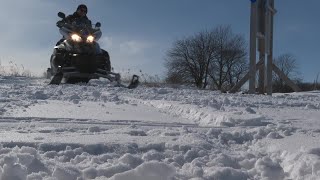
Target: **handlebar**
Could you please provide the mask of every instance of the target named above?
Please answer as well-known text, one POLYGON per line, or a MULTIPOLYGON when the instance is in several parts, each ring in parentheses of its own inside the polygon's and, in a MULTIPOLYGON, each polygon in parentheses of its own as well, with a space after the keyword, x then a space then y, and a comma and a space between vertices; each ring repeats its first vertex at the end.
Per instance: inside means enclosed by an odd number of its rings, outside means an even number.
POLYGON ((80 29, 89 28, 87 29, 94 30, 100 30, 100 28, 98 27, 92 28, 94 27, 83 24, 79 25, 73 24, 68 23, 64 21, 59 21, 56 23, 57 27, 61 28, 64 27, 71 30, 80 29))

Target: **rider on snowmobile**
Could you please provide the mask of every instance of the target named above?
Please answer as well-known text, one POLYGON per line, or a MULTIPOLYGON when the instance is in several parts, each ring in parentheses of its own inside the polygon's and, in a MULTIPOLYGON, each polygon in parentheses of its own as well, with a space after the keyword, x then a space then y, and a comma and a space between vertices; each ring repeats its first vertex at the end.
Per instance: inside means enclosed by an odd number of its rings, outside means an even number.
MULTIPOLYGON (((87 15, 88 9, 86 5, 82 4, 80 4, 77 8, 76 12, 75 12, 71 15, 68 16, 64 19, 57 22, 57 25, 58 27, 62 25, 61 24, 67 23, 72 24, 74 21, 77 24, 83 24, 87 26, 87 27, 91 27, 92 25, 91 21, 88 19, 87 15)), ((58 45, 65 40, 63 39, 62 39, 58 41, 56 45, 58 45)))
MULTIPOLYGON (((91 21, 88 19, 87 15, 88 9, 86 5, 82 4, 80 4, 77 8, 76 12, 57 22, 56 24, 59 28, 63 26, 63 24, 67 23, 70 24, 74 23, 79 24, 83 24, 88 27, 92 27, 91 21)), ((52 65, 57 68, 58 66, 62 64, 62 59, 58 58, 57 56, 53 56, 52 60, 51 61, 52 65)), ((65 41, 65 39, 63 36, 56 44, 56 46, 60 45, 61 43, 65 41)))
POLYGON ((110 57, 107 51, 101 48, 97 42, 103 33, 100 31, 101 23, 97 22, 93 28, 91 22, 86 15, 88 11, 87 6, 82 4, 77 7, 76 12, 66 17, 63 12, 58 12, 58 17, 63 18, 57 24, 60 33, 63 37, 54 48, 54 50, 50 58, 50 68, 47 69, 48 76, 51 80, 49 84, 59 85, 63 79, 65 83, 89 82, 90 79, 104 78, 117 83, 117 86, 132 89, 137 87, 139 83, 139 76, 133 75, 131 82, 128 86, 122 84, 120 74, 112 72, 111 69, 110 57))

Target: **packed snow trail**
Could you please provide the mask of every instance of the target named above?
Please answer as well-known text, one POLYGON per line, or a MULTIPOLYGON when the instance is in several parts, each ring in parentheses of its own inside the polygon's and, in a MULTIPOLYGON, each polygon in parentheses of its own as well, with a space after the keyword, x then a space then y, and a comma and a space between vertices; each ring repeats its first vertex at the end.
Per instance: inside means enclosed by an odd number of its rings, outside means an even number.
POLYGON ((315 179, 320 176, 320 150, 319 139, 320 133, 319 112, 320 92, 316 92, 284 94, 276 94, 272 97, 259 95, 228 94, 182 87, 178 89, 165 87, 159 88, 142 86, 132 90, 113 86, 103 80, 91 80, 88 84, 64 85, 48 85, 46 79, 17 77, 0 77, 0 179, 104 179, 179 179, 299 179, 315 179))

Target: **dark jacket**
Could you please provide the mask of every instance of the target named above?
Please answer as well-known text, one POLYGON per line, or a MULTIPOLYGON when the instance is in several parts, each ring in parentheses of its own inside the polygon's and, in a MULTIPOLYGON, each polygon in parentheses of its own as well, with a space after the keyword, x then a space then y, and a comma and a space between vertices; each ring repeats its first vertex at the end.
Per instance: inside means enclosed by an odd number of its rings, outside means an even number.
POLYGON ((64 19, 58 22, 57 24, 57 26, 59 22, 70 23, 70 24, 74 22, 77 24, 84 24, 90 27, 92 26, 91 21, 89 20, 87 16, 84 16, 82 17, 77 14, 77 12, 73 13, 73 14, 68 16, 64 19))

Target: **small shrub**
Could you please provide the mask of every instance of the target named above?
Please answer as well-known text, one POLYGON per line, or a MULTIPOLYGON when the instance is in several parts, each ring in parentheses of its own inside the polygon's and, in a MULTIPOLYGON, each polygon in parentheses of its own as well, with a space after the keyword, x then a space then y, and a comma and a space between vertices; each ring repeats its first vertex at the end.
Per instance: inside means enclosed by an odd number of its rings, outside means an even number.
POLYGON ((15 77, 19 76, 28 77, 32 77, 32 75, 31 71, 25 69, 23 65, 21 64, 20 66, 13 62, 14 61, 9 61, 9 65, 5 66, 1 64, 1 60, 0 63, 0 75, 3 76, 15 76, 15 77))

